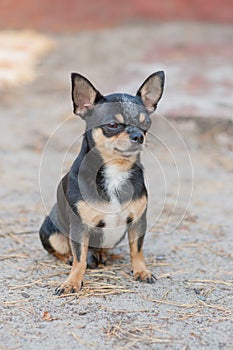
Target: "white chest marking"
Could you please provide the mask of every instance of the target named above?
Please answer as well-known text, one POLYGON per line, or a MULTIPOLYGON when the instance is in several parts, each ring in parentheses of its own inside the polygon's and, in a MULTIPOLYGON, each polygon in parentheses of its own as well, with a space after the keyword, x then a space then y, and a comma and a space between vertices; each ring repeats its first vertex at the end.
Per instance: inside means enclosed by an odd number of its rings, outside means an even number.
POLYGON ((125 181, 129 178, 130 174, 130 171, 120 171, 118 167, 117 166, 113 164, 114 165, 108 165, 105 170, 105 178, 106 182, 105 185, 108 193, 111 199, 111 201, 116 201, 116 194, 118 190, 120 190, 125 181))
POLYGON ((110 197, 110 202, 108 206, 109 212, 105 214, 104 219, 106 225, 104 239, 104 245, 109 247, 114 246, 115 243, 121 238, 124 233, 126 229, 126 222, 127 216, 126 212, 122 211, 122 207, 117 197, 117 193, 121 188, 130 175, 130 171, 124 171, 120 170, 118 166, 111 164, 106 167, 105 172, 105 185, 107 192, 110 197))

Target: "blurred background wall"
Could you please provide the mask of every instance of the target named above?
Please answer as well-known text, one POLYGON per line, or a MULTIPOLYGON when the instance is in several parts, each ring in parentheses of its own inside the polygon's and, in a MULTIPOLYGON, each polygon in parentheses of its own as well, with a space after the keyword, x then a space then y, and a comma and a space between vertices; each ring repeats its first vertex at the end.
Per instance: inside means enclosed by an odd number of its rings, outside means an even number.
POLYGON ((91 0, 87 1, 79 0, 58 0, 54 1, 42 0, 0 0, 0 29, 17 29, 26 28, 44 30, 50 30, 67 31, 81 29, 89 29, 114 25, 124 24, 139 21, 161 20, 164 21, 177 21, 184 20, 228 23, 233 21, 233 0, 167 0, 163 1, 147 0, 119 0, 115 1, 103 0, 91 0))

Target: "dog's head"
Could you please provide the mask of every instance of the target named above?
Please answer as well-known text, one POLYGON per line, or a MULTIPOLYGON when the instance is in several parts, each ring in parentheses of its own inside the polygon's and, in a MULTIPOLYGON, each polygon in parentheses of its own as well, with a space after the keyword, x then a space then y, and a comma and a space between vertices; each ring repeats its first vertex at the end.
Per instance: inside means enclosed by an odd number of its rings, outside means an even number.
POLYGON ((164 84, 164 71, 159 71, 149 76, 143 83, 138 90, 135 96, 120 93, 104 96, 91 84, 89 80, 77 73, 72 73, 72 92, 73 108, 74 114, 81 116, 86 122, 86 129, 93 141, 94 145, 105 159, 124 158, 135 158, 142 148, 145 141, 146 134, 150 127, 151 123, 150 114, 154 112, 158 103, 162 96, 164 84))

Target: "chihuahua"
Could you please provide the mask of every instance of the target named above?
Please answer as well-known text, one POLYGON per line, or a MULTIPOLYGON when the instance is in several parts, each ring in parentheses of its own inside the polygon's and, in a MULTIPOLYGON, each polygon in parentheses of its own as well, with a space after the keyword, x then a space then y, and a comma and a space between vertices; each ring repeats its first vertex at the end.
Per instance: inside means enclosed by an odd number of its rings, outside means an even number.
POLYGON ((159 71, 150 75, 139 88, 135 96, 119 93, 103 96, 92 84, 88 79, 77 73, 71 73, 72 89, 73 112, 85 120, 86 128, 83 138, 81 149, 70 170, 59 183, 57 191, 57 201, 50 213, 45 219, 40 229, 40 237, 43 247, 50 253, 62 260, 68 262, 72 260, 72 267, 69 275, 65 282, 56 288, 55 294, 59 295, 77 292, 81 289, 85 272, 87 267, 94 268, 100 263, 106 263, 107 255, 107 249, 116 247, 128 235, 132 271, 135 280, 150 283, 154 283, 156 279, 146 266, 142 250, 146 229, 147 193, 145 184, 143 167, 140 161, 140 154, 145 144, 146 135, 151 125, 150 115, 155 111, 158 102, 162 96, 164 85, 164 71, 159 71))

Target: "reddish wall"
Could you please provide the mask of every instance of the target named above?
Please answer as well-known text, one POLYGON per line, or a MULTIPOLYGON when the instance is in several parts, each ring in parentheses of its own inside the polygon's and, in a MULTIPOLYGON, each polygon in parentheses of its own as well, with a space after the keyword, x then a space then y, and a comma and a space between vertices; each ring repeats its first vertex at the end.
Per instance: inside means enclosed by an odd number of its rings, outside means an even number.
POLYGON ((146 20, 190 20, 224 22, 233 22, 233 0, 114 0, 30 0, 0 0, 0 28, 30 28, 46 30, 74 30, 84 28, 95 28, 128 23, 133 21, 146 20))

